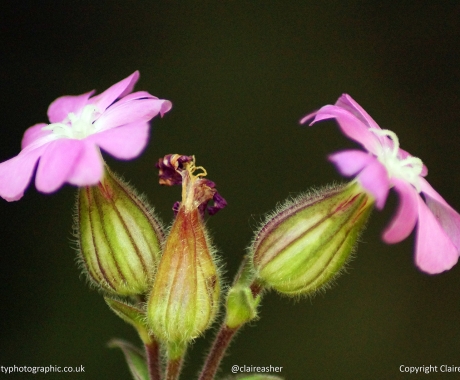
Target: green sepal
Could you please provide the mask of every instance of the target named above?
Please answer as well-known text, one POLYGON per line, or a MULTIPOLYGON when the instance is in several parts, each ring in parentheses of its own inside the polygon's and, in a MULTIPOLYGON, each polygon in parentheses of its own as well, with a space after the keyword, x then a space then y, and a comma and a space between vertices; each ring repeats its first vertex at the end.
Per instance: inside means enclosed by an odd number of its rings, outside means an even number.
POLYGON ((226 325, 231 328, 236 328, 256 318, 257 318, 257 308, 261 299, 261 295, 254 296, 250 287, 237 285, 228 290, 227 302, 226 325))
POLYGON ((184 356, 187 349, 187 343, 179 342, 181 343, 169 343, 167 346, 167 351, 168 361, 173 361, 181 358, 184 356))
POLYGON ((129 368, 134 380, 149 380, 148 368, 144 352, 130 343, 120 339, 113 339, 107 343, 110 348, 120 348, 124 355, 129 368))
POLYGON ((151 342, 151 338, 149 334, 148 329, 144 323, 145 319, 145 314, 143 310, 135 306, 110 297, 106 295, 104 298, 107 304, 114 313, 126 322, 132 325, 137 331, 141 339, 145 344, 149 344, 151 342))

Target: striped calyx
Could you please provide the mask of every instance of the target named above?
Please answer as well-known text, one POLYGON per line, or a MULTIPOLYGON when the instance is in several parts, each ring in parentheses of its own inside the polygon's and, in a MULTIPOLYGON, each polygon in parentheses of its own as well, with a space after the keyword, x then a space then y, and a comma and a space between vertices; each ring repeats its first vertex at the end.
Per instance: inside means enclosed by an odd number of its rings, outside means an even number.
MULTIPOLYGON (((178 207, 176 216, 164 246, 163 252, 147 305, 147 321, 155 336, 172 347, 183 347, 190 341, 202 334, 214 320, 218 307, 220 292, 219 272, 215 262, 214 252, 206 231, 203 218, 203 209, 217 192, 212 182, 202 177, 207 173, 200 167, 195 167, 193 157, 189 160, 181 162, 172 169, 181 177, 170 184, 182 184, 182 200, 178 207)), ((171 155, 165 158, 172 157, 180 155, 171 155)))
POLYGON ((126 184, 106 168, 104 176, 97 186, 80 188, 78 196, 76 221, 81 260, 92 283, 110 293, 125 296, 143 295, 150 289, 160 256, 162 242, 164 238, 163 228, 154 215, 152 209, 126 184))
POLYGON ((360 233, 363 229, 373 205, 373 200, 361 187, 357 182, 353 182, 348 185, 320 190, 312 195, 304 196, 289 202, 279 210, 269 216, 258 232, 252 245, 251 250, 253 263, 258 279, 266 286, 288 295, 297 295, 310 293, 329 283, 332 278, 339 273, 352 252, 360 233))

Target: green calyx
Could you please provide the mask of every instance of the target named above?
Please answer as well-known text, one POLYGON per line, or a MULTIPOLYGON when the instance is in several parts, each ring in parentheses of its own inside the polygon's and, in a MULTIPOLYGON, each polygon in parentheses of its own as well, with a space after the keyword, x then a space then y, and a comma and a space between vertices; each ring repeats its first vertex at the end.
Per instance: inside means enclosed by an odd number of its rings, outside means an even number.
POLYGON ((348 185, 319 191, 313 195, 305 196, 290 202, 267 220, 258 233, 252 247, 252 258, 257 278, 269 288, 273 288, 281 293, 294 296, 313 292, 328 283, 340 271, 352 252, 360 233, 363 229, 372 209, 373 200, 361 187, 358 183, 354 182, 348 185))
POLYGON ((104 291, 121 296, 129 296, 145 294, 151 286, 156 268, 160 255, 162 242, 164 238, 163 229, 151 210, 141 198, 126 184, 107 169, 104 176, 98 186, 80 188, 77 201, 76 226, 80 251, 80 256, 90 280, 104 291))
POLYGON ((173 347, 180 347, 201 335, 210 326, 214 319, 219 305, 220 289, 220 275, 214 260, 214 252, 207 235, 204 223, 198 209, 187 212, 184 207, 180 207, 177 215, 167 239, 153 285, 147 303, 147 321, 153 333, 163 342, 173 347))

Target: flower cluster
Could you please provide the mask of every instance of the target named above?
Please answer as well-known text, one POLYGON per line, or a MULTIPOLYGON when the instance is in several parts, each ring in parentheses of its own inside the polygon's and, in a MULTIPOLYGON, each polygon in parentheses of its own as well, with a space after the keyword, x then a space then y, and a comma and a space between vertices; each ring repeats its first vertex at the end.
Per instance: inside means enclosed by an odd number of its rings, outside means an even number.
MULTIPOLYGON (((117 315, 136 329, 145 345, 147 360, 130 344, 116 340, 111 345, 123 349, 134 378, 178 379, 187 346, 211 327, 219 311, 223 284, 219 261, 205 222, 205 214, 213 215, 227 205, 202 166, 195 166, 195 156, 168 154, 156 162, 161 185, 180 185, 182 189, 181 201, 174 204, 174 221, 169 229, 164 228, 147 201, 110 170, 102 159, 101 149, 119 159, 133 159, 141 153, 148 141, 150 120, 158 114, 162 116, 172 108, 171 101, 158 98, 144 91, 132 92, 140 76, 137 71, 97 96, 93 91, 77 96, 62 96, 50 104, 48 111, 49 124, 39 123, 27 129, 22 140, 22 151, 16 156, 0 164, 0 196, 9 201, 20 200, 35 171, 36 189, 49 194, 67 183, 79 186, 75 219, 80 261, 91 283, 103 292, 106 303, 117 315), (167 356, 166 370, 161 363, 161 355, 167 356)), ((255 235, 233 284, 226 288, 225 315, 200 376, 200 380, 213 379, 232 337, 243 325, 258 318, 258 311, 263 293, 271 289, 288 296, 308 295, 329 286, 340 273, 353 253, 374 206, 379 210, 384 207, 390 190, 394 189, 400 199, 395 215, 383 233, 385 243, 397 243, 408 237, 416 227, 415 262, 421 270, 433 274, 453 268, 460 254, 460 216, 432 187, 425 178, 428 171, 422 160, 401 149, 396 134, 379 126, 349 95, 343 94, 334 105, 327 105, 304 117, 300 122, 313 124, 326 119, 335 119, 344 134, 361 145, 365 150, 353 149, 332 153, 329 158, 343 176, 354 177, 348 184, 324 187, 289 200, 265 218, 255 235)))

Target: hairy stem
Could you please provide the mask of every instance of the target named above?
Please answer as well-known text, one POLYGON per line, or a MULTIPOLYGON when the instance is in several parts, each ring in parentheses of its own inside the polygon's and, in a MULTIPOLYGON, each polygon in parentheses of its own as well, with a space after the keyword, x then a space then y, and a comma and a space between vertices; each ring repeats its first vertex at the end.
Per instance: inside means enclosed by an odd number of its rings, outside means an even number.
POLYGON ((152 343, 145 343, 145 348, 147 359, 149 374, 149 380, 161 380, 162 376, 160 360, 160 346, 156 340, 152 340, 152 343))
POLYGON ((181 370, 183 361, 183 357, 179 357, 168 361, 166 371, 166 380, 177 380, 179 377, 181 370))
MULTIPOLYGON (((227 325, 229 311, 227 308, 227 314, 223 321, 219 331, 217 334, 200 375, 199 380, 213 380, 218 370, 223 357, 237 331, 246 323, 250 321, 253 317, 248 317, 248 319, 237 325, 227 325)), ((234 287, 238 285, 248 287, 253 295, 254 299, 263 293, 264 289, 263 285, 258 282, 254 277, 254 273, 249 256, 245 256, 235 277, 233 284, 234 287)))
POLYGON ((210 352, 209 353, 199 378, 199 380, 210 380, 214 379, 214 377, 220 365, 220 363, 234 335, 238 331, 239 327, 235 328, 230 328, 224 323, 218 333, 216 337, 210 352))

